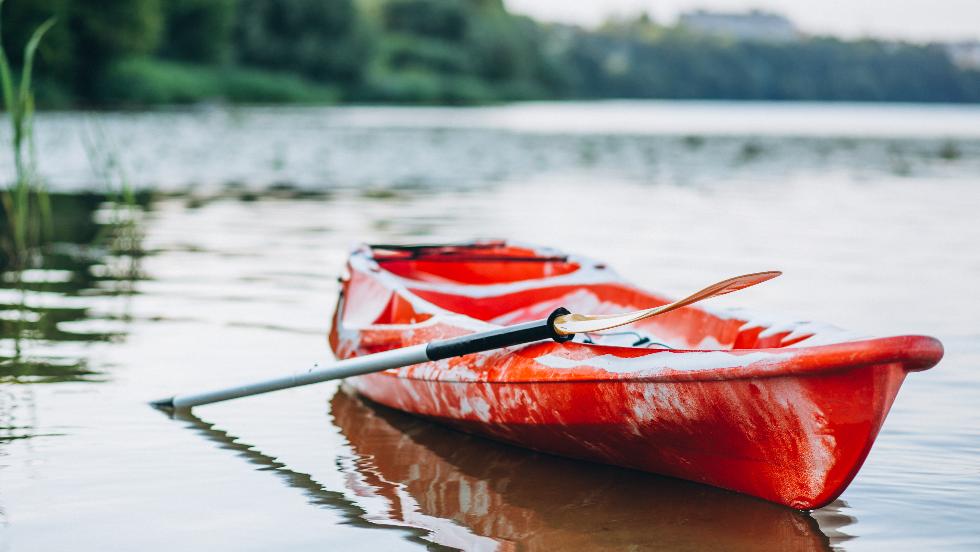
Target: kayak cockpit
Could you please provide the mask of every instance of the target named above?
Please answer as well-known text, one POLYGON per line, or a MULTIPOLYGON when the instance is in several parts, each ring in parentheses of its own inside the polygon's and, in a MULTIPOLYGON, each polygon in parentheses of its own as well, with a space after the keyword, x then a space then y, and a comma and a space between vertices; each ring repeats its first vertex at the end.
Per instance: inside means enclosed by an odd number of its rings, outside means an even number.
MULTIPOLYGON (((593 314, 612 314, 650 308, 670 303, 669 298, 647 292, 629 284, 599 263, 547 249, 524 247, 501 241, 485 241, 466 245, 372 246, 366 251, 375 268, 394 277, 389 302, 373 324, 416 324, 442 312, 460 315, 496 325, 507 325, 545 318, 556 308, 564 307, 574 312, 593 314)), ((691 306, 611 332, 578 336, 579 343, 624 347, 708 350, 762 349, 845 341, 855 337, 833 327, 802 322, 785 322, 741 313, 691 306), (810 339, 822 332, 820 339, 810 339)))
POLYGON ((580 269, 579 264, 558 253, 510 245, 504 242, 490 241, 464 245, 394 246, 372 246, 372 258, 389 272, 406 279, 420 282, 471 285, 486 285, 511 283, 567 275, 580 269))
MULTIPOLYGON (((807 322, 784 328, 727 315, 722 311, 712 311, 692 306, 639 322, 615 331, 579 336, 577 342, 628 347, 716 350, 778 348, 802 343, 817 332, 816 328, 807 330, 807 322)), ((479 297, 424 288, 408 288, 411 294, 443 310, 499 325, 507 325, 545 318, 556 308, 564 307, 574 312, 594 314, 612 314, 650 308, 670 303, 667 298, 647 293, 621 282, 609 282, 533 288, 497 295, 479 297)))

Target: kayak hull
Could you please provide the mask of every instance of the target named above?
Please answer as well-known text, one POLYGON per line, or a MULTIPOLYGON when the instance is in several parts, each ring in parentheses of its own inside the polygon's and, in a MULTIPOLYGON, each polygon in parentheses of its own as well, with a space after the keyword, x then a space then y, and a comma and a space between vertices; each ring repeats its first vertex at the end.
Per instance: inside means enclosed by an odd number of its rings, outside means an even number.
POLYGON ((425 540, 460 550, 516 550, 539 551, 564 550, 659 550, 667 546, 670 550, 781 551, 828 551, 831 535, 825 535, 814 517, 779 505, 685 481, 528 452, 450 431, 350 395, 342 389, 329 401, 333 421, 348 442, 353 456, 340 462, 347 488, 371 518, 425 529, 425 540))
POLYGON ((731 381, 655 382, 491 383, 478 384, 404 379, 386 374, 365 375, 350 381, 354 388, 369 399, 467 432, 544 452, 673 476, 745 493, 800 509, 816 509, 833 501, 853 479, 868 453, 906 374, 900 364, 868 366, 815 378, 775 377, 731 381))
MULTIPOLYGON (((600 346, 580 343, 540 343, 350 378, 351 387, 375 402, 472 433, 543 452, 673 476, 736 491, 800 509, 815 509, 830 503, 847 487, 863 463, 908 372, 927 368, 937 362, 943 353, 938 341, 921 335, 828 343, 811 347, 694 351, 600 346)), ((400 290, 398 281, 355 261, 350 266, 330 341, 339 358, 361 355, 473 331, 458 315, 435 310, 425 317, 429 304, 414 297, 410 285, 400 290), (380 294, 387 294, 387 310, 376 316, 359 312, 368 302, 351 300, 380 294), (421 322, 388 324, 391 311, 409 309, 421 322), (372 322, 364 326, 352 323, 359 316, 372 322), (405 299, 410 307, 392 305, 405 299)), ((535 308, 549 309, 571 295, 562 292, 553 300, 538 301, 535 308)), ((555 294, 547 290, 537 298, 555 294)))

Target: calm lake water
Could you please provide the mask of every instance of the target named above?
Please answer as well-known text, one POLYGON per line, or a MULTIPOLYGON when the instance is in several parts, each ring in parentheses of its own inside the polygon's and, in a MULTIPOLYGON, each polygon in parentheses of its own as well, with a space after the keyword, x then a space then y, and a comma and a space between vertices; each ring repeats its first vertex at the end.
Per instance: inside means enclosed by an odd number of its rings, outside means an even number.
MULTIPOLYGON (((143 200, 133 225, 99 194, 55 195, 55 242, 45 249, 43 268, 5 277, 0 300, 0 550, 189 550, 466 549, 976 550, 980 543, 980 109, 975 107, 651 102, 608 102, 587 104, 528 104, 482 108, 207 108, 146 113, 47 113, 36 122, 39 162, 54 191, 99 192, 123 178, 157 193, 143 200), (941 338, 948 352, 937 368, 909 376, 863 469, 841 499, 820 511, 802 513, 724 491, 646 474, 549 457, 454 432, 361 402, 331 383, 198 408, 194 417, 169 418, 145 404, 161 396, 304 370, 330 355, 325 340, 345 256, 354 243, 459 240, 484 236, 536 242, 600 258, 643 286, 679 295, 731 274, 778 268, 786 275, 768 284, 716 300, 716 304, 790 313, 873 334, 924 333, 941 338)), ((9 180, 11 159, 0 155, 2 174, 9 180)))

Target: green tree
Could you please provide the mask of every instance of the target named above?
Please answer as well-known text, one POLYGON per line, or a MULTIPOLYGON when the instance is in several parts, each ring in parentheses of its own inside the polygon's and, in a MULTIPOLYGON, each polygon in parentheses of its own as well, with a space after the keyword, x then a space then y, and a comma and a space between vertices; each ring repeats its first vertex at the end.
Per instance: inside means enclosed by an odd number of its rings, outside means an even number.
POLYGON ((235 21, 236 7, 236 0, 166 0, 164 6, 165 29, 161 47, 161 54, 169 58, 202 63, 220 63, 229 61, 232 47, 231 39, 235 21))
POLYGON ((466 36, 472 7, 468 2, 457 0, 392 0, 383 5, 383 25, 388 32, 418 35, 453 42, 459 42, 466 36))
POLYGON ((447 102, 476 102, 493 100, 533 98, 560 95, 565 82, 559 60, 551 54, 540 26, 531 19, 508 14, 500 0, 389 0, 376 6, 382 32, 379 57, 373 83, 383 100, 399 100, 399 93, 408 101, 447 102))
POLYGON ((672 98, 863 101, 946 101, 959 102, 980 100, 977 72, 956 68, 941 47, 893 43, 870 40, 852 41, 821 37, 785 42, 744 41, 692 34, 681 29, 655 29, 648 24, 607 25, 601 33, 577 32, 562 55, 571 71, 571 94, 579 97, 672 98))
POLYGON ((235 30, 235 43, 238 60, 243 64, 295 72, 320 81, 351 83, 359 80, 370 55, 370 42, 353 0, 240 0, 235 30))
POLYGON ((113 61, 124 57, 151 53, 157 48, 161 35, 163 21, 160 0, 10 0, 5 7, 4 46, 15 50, 22 48, 27 39, 27 33, 41 21, 53 15, 58 21, 39 48, 39 98, 44 101, 48 85, 55 80, 57 87, 91 100, 98 100, 92 96, 93 87, 105 70, 113 61))
MULTIPOLYGON (((45 81, 47 75, 54 74, 69 82, 74 71, 73 44, 73 35, 67 22, 70 11, 71 0, 8 0, 3 3, 1 16, 3 21, 2 46, 6 52, 19 52, 23 51, 33 31, 48 18, 55 17, 59 23, 49 29, 37 52, 38 64, 41 69, 38 80, 45 81)), ((8 60, 18 68, 22 60, 18 58, 8 60)), ((40 95, 44 97, 44 85, 42 81, 40 95)))
POLYGON ((101 64, 109 60, 131 55, 147 54, 153 52, 159 44, 163 29, 163 13, 160 0, 71 0, 71 23, 76 32, 77 48, 76 53, 86 61, 101 64))

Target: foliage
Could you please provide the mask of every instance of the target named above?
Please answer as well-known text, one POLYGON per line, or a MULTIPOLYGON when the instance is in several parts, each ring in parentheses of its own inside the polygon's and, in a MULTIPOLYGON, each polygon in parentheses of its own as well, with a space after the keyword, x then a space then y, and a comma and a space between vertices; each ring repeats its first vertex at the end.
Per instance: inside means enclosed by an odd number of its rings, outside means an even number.
POLYGON ((352 0, 240 0, 238 7, 235 40, 239 61, 244 64, 297 73, 315 80, 328 81, 358 82, 370 53, 370 45, 352 0))
POLYGON ((79 53, 101 62, 128 55, 137 55, 153 52, 159 44, 163 29, 163 14, 160 0, 73 0, 70 4, 70 14, 72 26, 76 31, 76 37, 79 53))
POLYGON ((369 99, 388 101, 406 101, 432 103, 472 103, 512 99, 527 99, 554 96, 561 94, 560 79, 553 78, 558 61, 549 57, 539 39, 542 35, 536 23, 526 18, 516 17, 506 12, 501 2, 493 0, 389 0, 380 5, 378 12, 381 38, 377 63, 381 68, 372 74, 367 95, 369 99))
POLYGON ((183 104, 214 100, 225 100, 234 102, 297 103, 331 102, 336 98, 336 92, 330 87, 312 83, 294 75, 242 68, 213 68, 207 66, 165 61, 149 58, 128 58, 114 63, 108 68, 97 92, 100 97, 113 104, 131 107, 159 104, 183 104))
POLYGON ((380 102, 426 104, 474 104, 491 102, 498 98, 497 93, 481 80, 464 75, 442 74, 426 70, 411 69, 388 73, 375 73, 369 76, 368 89, 362 92, 364 99, 380 102))
POLYGON ((738 41, 690 34, 679 30, 662 29, 652 34, 642 29, 621 26, 598 34, 576 33, 567 53, 571 66, 575 68, 574 85, 578 96, 588 97, 884 101, 980 101, 980 73, 957 69, 939 46, 923 46, 867 40, 848 42, 833 38, 817 37, 791 42, 738 41))
MULTIPOLYGON (((115 59, 154 52, 158 47, 162 34, 164 19, 160 0, 9 0, 4 19, 15 32, 4 38, 3 46, 9 50, 22 49, 27 39, 25 29, 33 28, 38 22, 53 16, 60 22, 39 52, 42 64, 56 76, 53 88, 70 91, 78 98, 97 102, 101 100, 91 93, 94 84, 98 82, 105 68, 115 59)), ((42 97, 48 95, 42 90, 42 97)))
MULTIPOLYGON (((52 17, 61 22, 54 26, 46 33, 44 41, 38 46, 38 58, 47 69, 67 77, 74 71, 74 45, 71 31, 67 23, 68 19, 70 0, 6 0, 2 5, 3 34, 1 47, 8 52, 18 52, 23 50, 35 29, 52 17)), ((13 64, 19 66, 19 60, 9 60, 13 64)))
POLYGON ((164 7, 165 29, 160 54, 165 57, 200 63, 221 63, 229 61, 232 53, 232 32, 235 24, 236 0, 165 0, 164 7))
POLYGON ((781 42, 744 41, 692 34, 681 28, 661 26, 645 17, 613 20, 594 31, 559 25, 546 25, 509 13, 499 0, 10 0, 3 13, 9 30, 1 44, 10 51, 23 49, 33 29, 54 14, 62 23, 52 29, 37 52, 42 70, 37 97, 47 105, 88 104, 95 105, 177 103, 214 99, 254 102, 323 101, 327 87, 345 100, 438 103, 474 103, 533 98, 661 98, 980 102, 980 71, 955 67, 942 46, 813 37, 781 42))
POLYGON ((470 20, 466 2, 454 0, 392 0, 382 7, 383 26, 390 32, 426 36, 449 42, 460 42, 465 38, 470 20))

